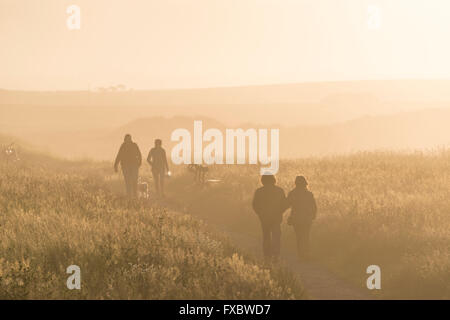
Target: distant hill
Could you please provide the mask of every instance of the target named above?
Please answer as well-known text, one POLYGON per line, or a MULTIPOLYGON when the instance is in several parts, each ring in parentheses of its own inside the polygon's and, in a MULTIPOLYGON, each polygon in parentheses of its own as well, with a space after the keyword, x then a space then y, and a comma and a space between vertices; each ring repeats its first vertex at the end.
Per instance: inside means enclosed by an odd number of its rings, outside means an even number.
MULTIPOLYGON (((317 126, 282 126, 272 125, 267 128, 280 128, 280 151, 282 157, 289 158, 349 153, 357 151, 384 150, 410 150, 444 147, 450 147, 450 110, 442 109, 432 109, 384 116, 362 117, 354 120, 327 125, 317 126)), ((112 130, 82 131, 59 131, 29 135, 25 133, 19 136, 51 152, 72 157, 86 157, 111 160, 113 159, 126 133, 132 134, 135 141, 140 145, 142 151, 145 157, 155 138, 163 139, 165 148, 170 150, 174 144, 170 139, 171 132, 178 128, 187 128, 193 136, 193 120, 203 120, 204 130, 211 128, 218 128, 225 134, 225 129, 231 127, 211 118, 201 117, 154 117, 152 118, 141 118, 112 130)), ((244 129, 253 128, 260 128, 265 126, 252 123, 247 123, 237 126, 244 129)))
POLYGON ((424 110, 385 116, 365 117, 341 123, 325 126, 300 127, 286 128, 282 129, 283 141, 281 146, 283 155, 287 157, 293 157, 313 155, 324 155, 348 153, 359 151, 384 150, 399 150, 408 151, 420 149, 430 149, 440 147, 450 147, 450 110, 436 110, 424 110))
POLYGON ((145 151, 149 149, 156 137, 162 138, 166 146, 170 148, 170 133, 178 127, 191 128, 195 119, 205 119, 205 127, 276 127, 281 129, 281 154, 285 157, 292 157, 350 152, 362 150, 430 148, 449 144, 450 80, 394 80, 390 81, 364 81, 309 83, 278 85, 179 90, 101 92, 28 92, 0 90, 0 132, 21 138, 59 155, 112 159, 125 134, 130 131, 145 151))
POLYGON ((219 119, 227 125, 237 125, 244 122, 261 123, 278 123, 291 126, 300 125, 323 125, 355 119, 367 115, 372 116, 383 115, 428 108, 450 108, 450 80, 393 80, 391 81, 357 81, 327 82, 236 87, 172 90, 97 92, 82 91, 62 92, 32 92, 0 90, 0 126, 8 130, 20 129, 33 130, 40 130, 44 127, 51 128, 81 130, 99 128, 114 128, 138 118, 161 116, 169 117, 176 116, 194 117, 198 115, 219 119))
MULTIPOLYGON (((442 146, 450 147, 450 110, 438 110, 423 110, 386 116, 364 117, 349 121, 325 126, 297 126, 293 127, 272 125, 267 128, 280 128, 280 148, 282 157, 292 157, 324 155, 347 153, 366 150, 407 150, 431 148, 442 146)), ((156 137, 161 137, 170 148, 174 145, 170 141, 170 133, 177 128, 187 128, 193 135, 193 121, 198 118, 188 118, 179 117, 167 119, 159 118, 140 119, 120 128, 106 139, 120 140, 126 132, 130 132, 145 145, 150 146, 156 137)), ((218 128, 225 134, 225 125, 212 119, 203 118, 204 131, 208 128, 218 128)), ((247 123, 240 126, 236 126, 244 129, 266 127, 257 124, 247 123)))

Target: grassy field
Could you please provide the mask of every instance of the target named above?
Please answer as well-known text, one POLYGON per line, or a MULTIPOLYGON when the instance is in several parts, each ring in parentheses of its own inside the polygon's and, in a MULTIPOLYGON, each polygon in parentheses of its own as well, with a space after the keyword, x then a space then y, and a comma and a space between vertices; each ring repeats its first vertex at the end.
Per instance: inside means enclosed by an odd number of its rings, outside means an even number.
MULTIPOLYGON (((174 174, 168 185, 167 209, 143 201, 129 202, 119 195, 123 188, 120 175, 112 175, 111 163, 77 162, 60 161, 54 158, 28 155, 15 165, 0 164, 0 298, 88 298, 99 299, 225 298, 242 299, 261 298, 304 298, 305 294, 299 282, 288 272, 280 268, 267 269, 255 258, 241 253, 211 226, 220 226, 232 232, 260 238, 260 226, 250 205, 254 190, 259 186, 258 167, 244 165, 210 167, 209 178, 220 179, 220 183, 197 186, 183 166, 172 167, 174 174), (65 284, 68 276, 64 270, 71 264, 80 265, 82 272, 82 291, 68 290, 65 284)), ((373 264, 381 266, 382 289, 374 293, 381 298, 428 299, 450 299, 450 151, 430 153, 399 154, 395 153, 362 153, 349 156, 303 159, 282 162, 277 179, 286 192, 292 188, 295 175, 302 174, 306 176, 317 199, 319 210, 312 234, 312 252, 315 260, 329 267, 332 271, 366 290, 366 267, 373 264)), ((282 251, 295 255, 293 229, 283 224, 282 251)), ((149 168, 144 164, 142 176, 151 183, 149 168)))
POLYGON ((278 267, 266 268, 257 260, 242 253, 231 245, 225 237, 219 235, 203 223, 189 215, 180 214, 156 205, 152 206, 144 200, 131 202, 112 191, 118 179, 111 176, 112 169, 110 164, 87 162, 69 162, 47 157, 22 153, 20 162, 0 165, 0 299, 301 299, 306 297, 300 282, 290 273, 278 267), (66 286, 66 268, 73 263, 81 268, 81 290, 68 290, 66 286))
MULTIPOLYGON (((347 156, 305 159, 282 162, 277 177, 278 183, 287 192, 293 188, 295 176, 301 174, 306 176, 317 199, 319 211, 312 233, 312 251, 315 259, 326 265, 334 272, 366 290, 366 268, 370 265, 380 265, 382 277, 382 290, 373 293, 382 298, 431 299, 450 299, 450 151, 432 153, 399 154, 395 153, 363 153, 347 156)), ((260 236, 259 225, 250 205, 254 190, 259 186, 258 168, 252 166, 218 166, 210 168, 210 178, 221 179, 222 183, 199 188, 189 184, 189 178, 180 172, 171 185, 173 198, 189 212, 194 213, 209 222, 224 226, 229 230, 256 237, 260 236)), ((283 251, 294 255, 294 236, 291 227, 283 225, 283 251)))

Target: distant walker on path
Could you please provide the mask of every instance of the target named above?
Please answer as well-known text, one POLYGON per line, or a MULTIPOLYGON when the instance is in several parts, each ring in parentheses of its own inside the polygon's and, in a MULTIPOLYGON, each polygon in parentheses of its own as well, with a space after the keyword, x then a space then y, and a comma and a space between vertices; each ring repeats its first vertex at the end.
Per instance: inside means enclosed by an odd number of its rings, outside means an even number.
POLYGON ((151 165, 151 168, 157 194, 164 197, 164 181, 166 173, 169 172, 169 168, 165 150, 162 147, 162 139, 155 139, 155 145, 150 151, 147 158, 147 162, 151 165))
POLYGON ((137 196, 139 168, 142 162, 142 157, 141 153, 137 144, 132 141, 131 135, 126 134, 123 142, 116 157, 114 165, 115 172, 118 172, 118 166, 120 163, 123 174, 125 182, 127 194, 130 198, 136 198, 137 196))

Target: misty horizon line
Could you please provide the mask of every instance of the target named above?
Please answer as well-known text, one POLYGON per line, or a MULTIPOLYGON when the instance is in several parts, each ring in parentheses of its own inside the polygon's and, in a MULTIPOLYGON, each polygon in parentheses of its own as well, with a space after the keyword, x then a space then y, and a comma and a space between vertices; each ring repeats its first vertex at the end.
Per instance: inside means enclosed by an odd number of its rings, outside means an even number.
POLYGON ((259 83, 236 85, 238 84, 230 85, 217 85, 209 86, 187 87, 155 88, 137 88, 129 87, 123 82, 119 82, 115 84, 92 86, 88 86, 87 88, 71 89, 24 89, 0 87, 0 91, 27 92, 84 92, 103 93, 96 90, 102 88, 107 88, 120 86, 124 86, 127 90, 114 91, 117 93, 125 93, 131 91, 188 91, 203 90, 226 89, 241 88, 264 87, 270 87, 315 84, 330 84, 353 83, 370 82, 374 83, 379 82, 427 82, 431 81, 444 82, 450 82, 450 78, 390 78, 392 79, 384 78, 378 79, 363 79, 341 80, 316 80, 292 82, 275 82, 259 83))

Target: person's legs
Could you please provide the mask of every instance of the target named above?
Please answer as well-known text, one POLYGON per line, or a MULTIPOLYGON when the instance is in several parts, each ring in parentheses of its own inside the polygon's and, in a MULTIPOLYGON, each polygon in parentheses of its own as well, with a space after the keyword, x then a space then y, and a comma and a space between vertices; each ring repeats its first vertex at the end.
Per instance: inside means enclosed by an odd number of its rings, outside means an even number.
POLYGON ((311 226, 312 222, 310 221, 302 221, 297 224, 294 227, 296 235, 298 255, 300 259, 307 259, 309 256, 309 239, 311 226))
POLYGON ((302 251, 304 252, 304 256, 307 260, 309 257, 310 249, 309 245, 310 239, 310 234, 312 223, 312 221, 305 221, 303 230, 302 243, 302 251))
POLYGON ((158 196, 160 192, 160 184, 159 179, 160 177, 159 172, 155 171, 152 171, 152 173, 154 181, 156 192, 158 196))
POLYGON ((262 238, 263 251, 264 257, 266 261, 269 261, 271 256, 271 233, 270 226, 262 221, 261 220, 262 232, 262 238))
POLYGON ((165 192, 164 194, 164 189, 165 175, 163 170, 161 173, 160 171, 160 185, 161 195, 164 196, 165 192))
POLYGON ((298 258, 302 258, 302 229, 300 224, 296 224, 292 227, 294 227, 294 229, 296 237, 296 242, 298 258))
POLYGON ((272 251, 271 253, 274 260, 278 260, 280 255, 281 243, 281 228, 280 224, 276 223, 271 226, 271 233, 272 233, 271 237, 272 243, 271 245, 272 251))
POLYGON ((129 196, 130 197, 132 193, 131 188, 131 184, 130 173, 128 168, 122 168, 122 172, 124 177, 125 184, 127 196, 129 196))
POLYGON ((137 166, 136 168, 132 168, 130 172, 130 176, 131 192, 132 197, 133 197, 137 198, 138 194, 138 181, 139 169, 137 166))

